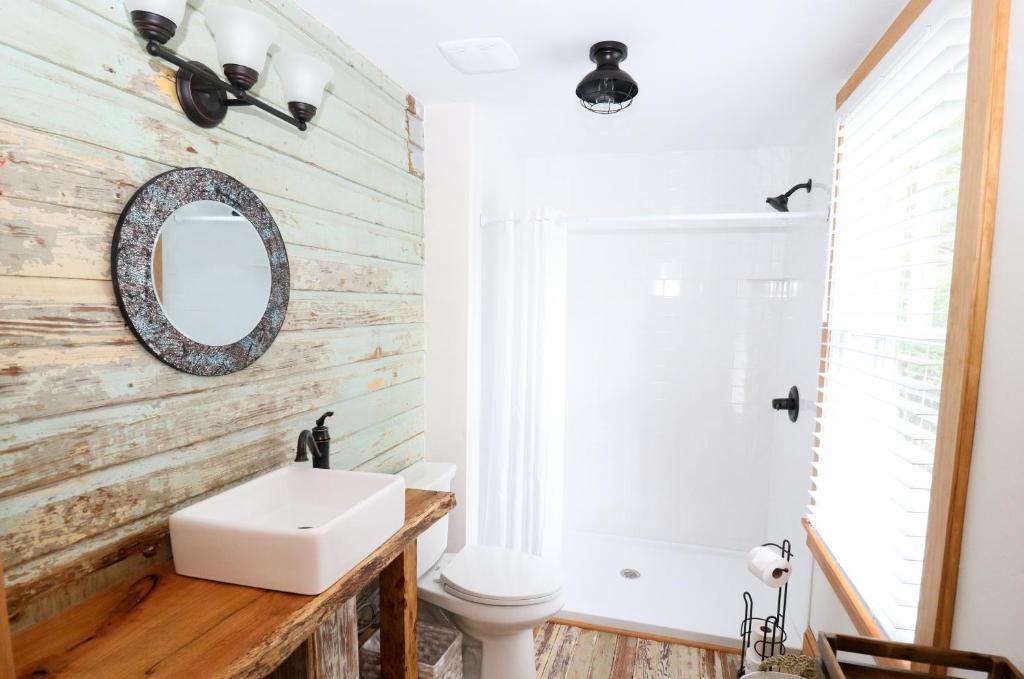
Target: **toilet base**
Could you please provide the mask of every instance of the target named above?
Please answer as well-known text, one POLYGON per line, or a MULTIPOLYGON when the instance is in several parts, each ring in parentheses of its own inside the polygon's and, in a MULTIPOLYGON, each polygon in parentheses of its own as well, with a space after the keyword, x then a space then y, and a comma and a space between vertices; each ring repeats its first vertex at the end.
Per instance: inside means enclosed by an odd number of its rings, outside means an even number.
POLYGON ((453 621, 460 630, 482 643, 481 679, 536 679, 533 630, 529 628, 515 632, 496 634, 491 631, 487 625, 481 626, 461 616, 452 615, 453 621))

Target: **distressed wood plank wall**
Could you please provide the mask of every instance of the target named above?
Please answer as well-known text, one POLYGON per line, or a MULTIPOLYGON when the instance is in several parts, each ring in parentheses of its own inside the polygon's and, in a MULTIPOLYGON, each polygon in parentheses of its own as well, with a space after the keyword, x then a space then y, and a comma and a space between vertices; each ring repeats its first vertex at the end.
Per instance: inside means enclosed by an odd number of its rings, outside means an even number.
MULTIPOLYGON (((24 628, 169 555, 166 518, 175 510, 290 460, 298 432, 323 410, 332 409, 332 466, 395 472, 423 456, 422 125, 416 102, 388 77, 288 0, 240 0, 275 21, 282 30, 279 45, 300 47, 329 61, 336 71, 312 129, 304 134, 259 113, 235 109, 216 130, 201 130, 183 118, 174 95, 173 71, 144 52, 120 0, 0 0, 0 275, 0 545, 14 630, 24 628), (202 378, 179 373, 157 361, 135 342, 118 311, 110 282, 109 251, 117 216, 138 185, 169 168, 205 165, 226 172, 251 186, 271 209, 287 243, 292 271, 290 308, 284 329, 268 352, 249 369, 222 378, 202 378)), ((204 1, 190 0, 188 13, 170 48, 215 66, 217 53, 203 16, 204 1)), ((281 103, 281 87, 270 65, 255 92, 281 103)))

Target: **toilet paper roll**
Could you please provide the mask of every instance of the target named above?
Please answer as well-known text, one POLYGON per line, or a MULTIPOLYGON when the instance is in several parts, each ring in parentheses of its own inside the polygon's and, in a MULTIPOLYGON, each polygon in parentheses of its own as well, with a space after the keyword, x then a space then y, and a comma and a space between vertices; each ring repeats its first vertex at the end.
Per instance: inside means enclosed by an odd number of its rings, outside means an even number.
POLYGON ((791 575, 791 564, 781 557, 772 549, 768 547, 760 546, 750 550, 747 556, 747 565, 749 571, 765 584, 770 587, 779 588, 787 583, 791 575))

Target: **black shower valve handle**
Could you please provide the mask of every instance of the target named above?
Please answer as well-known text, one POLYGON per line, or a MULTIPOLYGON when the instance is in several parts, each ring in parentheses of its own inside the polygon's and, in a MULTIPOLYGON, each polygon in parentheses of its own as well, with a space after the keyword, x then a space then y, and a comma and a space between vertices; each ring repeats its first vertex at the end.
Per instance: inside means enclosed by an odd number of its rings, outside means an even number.
POLYGON ((789 410, 797 407, 797 402, 795 399, 786 397, 787 398, 776 398, 772 400, 772 407, 776 410, 789 410))
POLYGON ((788 411, 789 418, 791 422, 796 422, 799 415, 799 392, 796 386, 792 386, 789 391, 788 397, 772 399, 772 409, 779 411, 788 411))

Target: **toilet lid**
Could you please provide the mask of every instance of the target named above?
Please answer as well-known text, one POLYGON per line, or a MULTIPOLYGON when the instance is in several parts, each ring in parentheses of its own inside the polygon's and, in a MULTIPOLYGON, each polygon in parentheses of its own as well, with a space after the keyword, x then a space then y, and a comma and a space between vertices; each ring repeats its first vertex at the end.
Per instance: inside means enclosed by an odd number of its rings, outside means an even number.
POLYGON ((450 593, 465 600, 492 605, 526 605, 550 601, 560 594, 562 586, 562 577, 558 568, 550 562, 532 554, 492 547, 476 546, 467 546, 444 567, 441 574, 441 581, 450 593))

